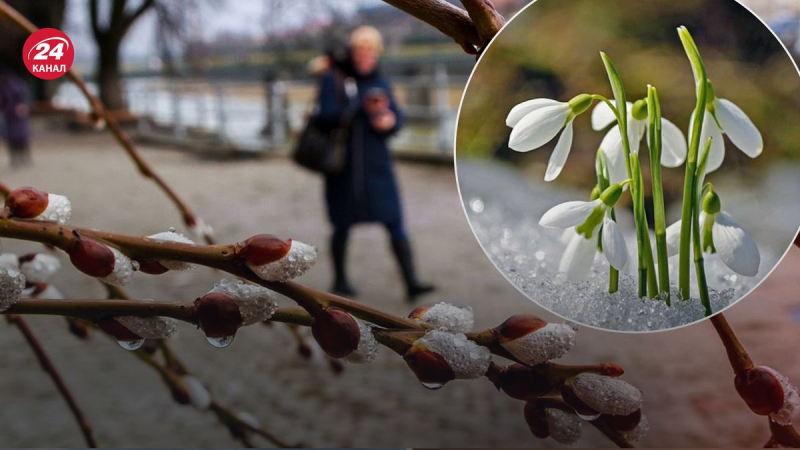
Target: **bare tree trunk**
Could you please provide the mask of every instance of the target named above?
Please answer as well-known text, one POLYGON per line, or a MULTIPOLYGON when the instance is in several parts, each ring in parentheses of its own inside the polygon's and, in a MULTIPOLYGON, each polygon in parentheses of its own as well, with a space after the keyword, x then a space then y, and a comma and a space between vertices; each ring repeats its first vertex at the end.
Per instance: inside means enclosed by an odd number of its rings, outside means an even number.
POLYGON ((98 50, 97 71, 97 80, 100 98, 108 110, 114 111, 126 109, 127 105, 122 84, 119 55, 121 40, 117 40, 107 36, 106 40, 99 42, 98 50))

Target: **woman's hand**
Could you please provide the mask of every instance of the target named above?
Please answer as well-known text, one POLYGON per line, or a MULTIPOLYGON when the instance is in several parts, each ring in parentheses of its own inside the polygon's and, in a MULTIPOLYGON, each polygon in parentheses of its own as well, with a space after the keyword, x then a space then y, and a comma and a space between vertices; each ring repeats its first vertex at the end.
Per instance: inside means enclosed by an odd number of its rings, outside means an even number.
POLYGON ((371 122, 372 126, 376 131, 381 132, 387 132, 393 129, 396 124, 396 117, 394 113, 390 111, 386 111, 382 113, 371 116, 371 122))

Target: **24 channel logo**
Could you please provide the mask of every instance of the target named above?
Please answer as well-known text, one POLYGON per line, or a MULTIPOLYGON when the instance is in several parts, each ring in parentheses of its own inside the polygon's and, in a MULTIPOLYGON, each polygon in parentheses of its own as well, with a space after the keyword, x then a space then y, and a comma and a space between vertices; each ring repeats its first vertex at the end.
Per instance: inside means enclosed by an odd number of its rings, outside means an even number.
POLYGON ((74 51, 72 43, 68 36, 59 30, 52 28, 43 28, 30 35, 23 46, 23 60, 29 72, 40 79, 49 80, 56 79, 66 74, 72 66, 74 58, 74 51))

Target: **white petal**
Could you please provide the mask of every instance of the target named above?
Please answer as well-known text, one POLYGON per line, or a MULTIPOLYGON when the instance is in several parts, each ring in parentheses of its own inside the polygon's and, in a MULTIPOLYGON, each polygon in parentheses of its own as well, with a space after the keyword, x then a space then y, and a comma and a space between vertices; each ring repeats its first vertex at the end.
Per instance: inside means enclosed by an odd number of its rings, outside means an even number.
POLYGON ((744 276, 755 276, 758 272, 760 261, 760 254, 757 246, 744 229, 733 220, 730 215, 723 211, 715 215, 715 222, 712 228, 712 233, 716 250, 724 263, 733 271, 744 276))
MULTIPOLYGON (((725 149, 722 134, 713 117, 707 110, 704 115, 698 154, 698 163, 701 158, 706 146, 709 136, 712 140, 705 172, 707 174, 717 170, 721 165, 724 159, 725 149)), ((692 136, 692 132, 691 123, 693 122, 694 114, 693 112, 689 128, 689 139, 691 142, 692 136)))
POLYGON ((760 155, 763 149, 763 142, 762 135, 743 110, 733 103, 725 99, 716 99, 714 103, 716 116, 722 129, 730 138, 732 143, 750 157, 754 158, 760 155))
POLYGON ((619 127, 618 125, 610 129, 600 144, 600 148, 606 156, 607 163, 610 181, 613 184, 619 183, 629 178, 628 177, 627 169, 619 127))
POLYGON ((628 124, 628 135, 631 153, 637 153, 639 150, 641 141, 647 129, 647 120, 638 120, 630 118, 628 124))
POLYGON ((506 125, 513 128, 524 116, 538 109, 548 106, 551 106, 562 103, 552 99, 542 98, 537 98, 520 103, 513 107, 509 113, 506 120, 506 125))
POLYGON ((687 142, 681 130, 673 123, 666 119, 662 119, 662 147, 661 164, 666 167, 677 167, 683 164, 687 155, 687 142))
POLYGON ((561 172, 569 155, 573 140, 573 122, 571 119, 564 129, 550 158, 544 180, 549 182, 555 179, 561 172))
MULTIPOLYGON (((604 129, 616 121, 616 116, 606 102, 600 101, 594 108, 591 115, 591 124, 593 129, 597 131, 604 129)), ((611 99, 610 103, 616 106, 616 101, 611 99)), ((629 101, 627 105, 631 105, 629 101)))
POLYGON ((602 240, 603 253, 611 266, 618 270, 623 270, 627 262, 628 252, 624 237, 616 222, 606 216, 603 223, 602 240))
POLYGON ((559 204, 547 211, 540 219, 539 224, 545 227, 556 228, 566 228, 579 225, 584 222, 596 207, 600 204, 600 199, 592 201, 572 201, 559 204))
POLYGON ((593 263, 597 248, 595 238, 586 239, 581 235, 575 234, 570 241, 560 261, 559 268, 559 272, 564 273, 569 281, 581 281, 586 279, 593 263))
POLYGON ((558 132, 565 126, 567 118, 570 112, 568 105, 564 103, 543 107, 532 112, 523 117, 514 127, 511 133, 509 141, 509 147, 514 150, 522 152, 530 151, 540 147, 553 139, 558 132))
POLYGON ((667 227, 666 232, 666 239, 668 256, 671 257, 679 254, 680 248, 680 236, 682 220, 679 220, 667 227))

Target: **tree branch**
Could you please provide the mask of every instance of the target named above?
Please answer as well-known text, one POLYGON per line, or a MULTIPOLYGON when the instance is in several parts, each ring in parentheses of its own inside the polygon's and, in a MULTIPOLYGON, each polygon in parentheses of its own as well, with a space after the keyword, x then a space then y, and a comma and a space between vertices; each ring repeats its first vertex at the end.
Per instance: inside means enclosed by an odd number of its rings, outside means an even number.
POLYGON ((723 314, 720 313, 710 319, 725 348, 731 365, 735 374, 745 370, 753 368, 754 364, 746 351, 734 333, 723 314))
POLYGON ((491 0, 461 0, 462 4, 465 8, 477 30, 479 38, 481 42, 479 48, 483 49, 490 42, 503 26, 505 22, 504 18, 498 13, 491 0))
MULTIPOLYGON (((184 201, 150 165, 141 155, 127 134, 118 123, 114 115, 107 112, 102 103, 88 88, 87 84, 74 69, 70 69, 66 74, 76 85, 87 100, 98 119, 103 119, 107 125, 110 131, 134 163, 139 171, 143 176, 152 180, 166 195, 180 212, 185 225, 191 229, 198 229, 206 243, 213 244, 215 239, 206 230, 201 228, 201 222, 184 201)), ((22 30, 28 33, 33 33, 39 29, 4 1, 0 0, 0 17, 6 17, 22 30)))
POLYGON ((33 351, 42 368, 50 377, 61 395, 64 399, 78 424, 88 447, 96 448, 97 444, 90 424, 83 412, 52 361, 50 359, 36 336, 23 318, 17 315, 7 314, 6 319, 9 323, 14 325, 19 329, 26 341, 33 351))
POLYGON ((432 26, 444 34, 452 38, 468 52, 475 53, 474 47, 481 47, 482 43, 479 33, 467 12, 443 0, 383 0, 383 1, 432 26))

